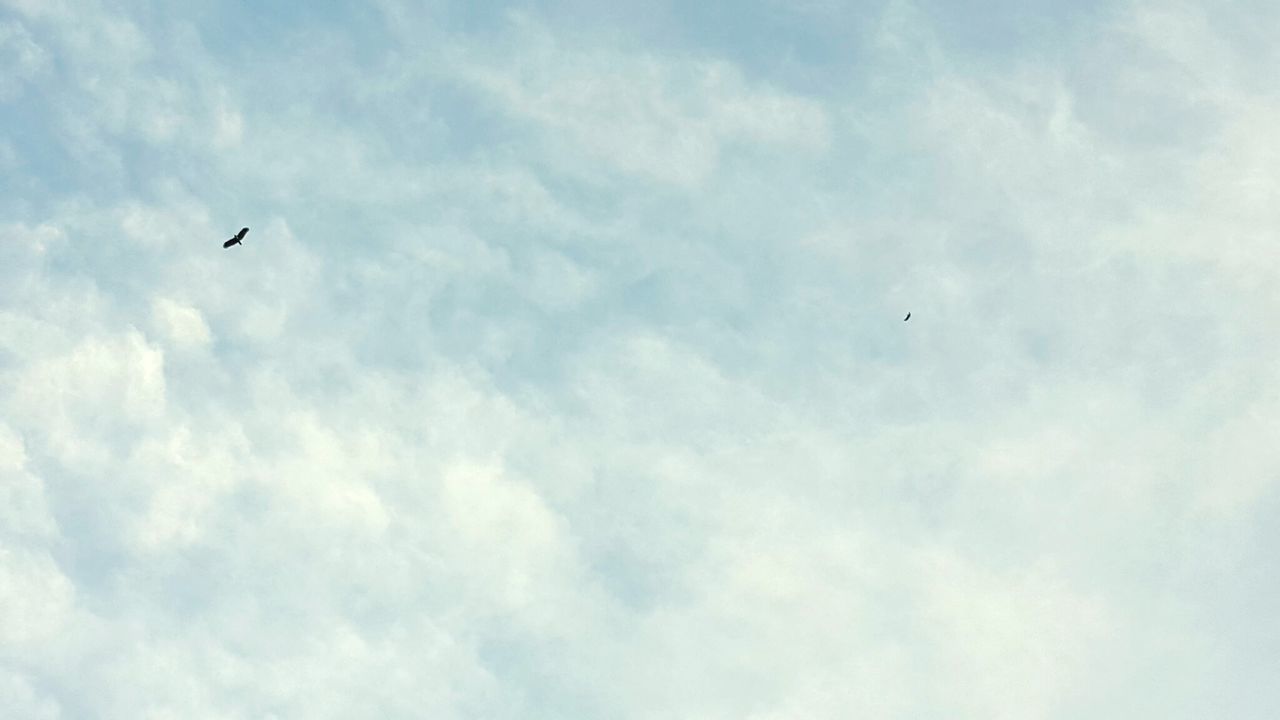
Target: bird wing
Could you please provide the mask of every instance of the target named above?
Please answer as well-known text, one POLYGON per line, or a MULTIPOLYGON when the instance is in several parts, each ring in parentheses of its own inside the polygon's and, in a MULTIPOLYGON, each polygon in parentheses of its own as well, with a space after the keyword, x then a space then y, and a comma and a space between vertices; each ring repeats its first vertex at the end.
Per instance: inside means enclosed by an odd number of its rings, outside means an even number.
POLYGON ((245 227, 240 230, 236 236, 236 240, 242 240, 248 232, 249 228, 245 227))
POLYGON ((232 238, 224 242, 223 247, 225 248, 229 248, 234 245, 237 244, 238 240, 237 238, 232 238))
POLYGON ((910 311, 904 318, 904 322, 908 320, 911 316, 911 315, 910 311))

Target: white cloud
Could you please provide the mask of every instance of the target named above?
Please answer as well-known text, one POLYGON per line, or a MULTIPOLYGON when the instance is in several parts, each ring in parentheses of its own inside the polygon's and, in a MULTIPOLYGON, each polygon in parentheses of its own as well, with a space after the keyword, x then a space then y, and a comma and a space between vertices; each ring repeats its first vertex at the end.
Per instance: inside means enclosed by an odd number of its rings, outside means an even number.
POLYGON ((550 252, 539 255, 534 261, 530 281, 530 294, 539 304, 552 310, 563 310, 575 307, 590 299, 591 295, 597 291, 598 282, 591 272, 559 253, 550 252))
POLYGON ((13 101, 30 84, 36 80, 50 66, 48 52, 33 40, 26 28, 20 23, 15 21, 0 24, 0 67, 6 68, 4 76, 0 78, 0 102, 13 101))
POLYGON ((25 254, 29 258, 40 258, 51 246, 64 240, 66 235, 56 225, 44 224, 32 227, 19 223, 7 225, 0 229, 5 246, 5 250, 11 253, 16 251, 25 254))
POLYGON ((244 133, 243 116, 237 111, 223 107, 219 107, 216 112, 214 143, 219 149, 227 149, 235 147, 241 143, 244 133))
POLYGON ((746 82, 737 69, 727 63, 693 59, 670 60, 646 55, 635 56, 602 49, 584 50, 565 45, 526 16, 513 16, 513 25, 499 46, 518 46, 519 52, 494 57, 491 44, 452 50, 458 79, 492 96, 505 111, 545 128, 552 152, 569 154, 584 151, 590 159, 628 174, 690 188, 700 185, 715 171, 723 153, 738 146, 816 152, 828 145, 828 117, 819 102, 746 82))
POLYGON ((564 591, 572 578, 565 576, 573 570, 571 543, 555 514, 546 506, 536 490, 514 479, 504 477, 500 469, 464 462, 445 470, 442 485, 441 519, 450 538, 451 563, 468 567, 468 581, 481 583, 473 589, 482 607, 491 606, 498 612, 517 612, 534 619, 543 614, 558 618, 557 595, 564 591))
POLYGON ((6 709, 12 716, 32 720, 54 720, 62 716, 58 704, 50 698, 42 696, 33 686, 31 681, 27 676, 0 668, 0 706, 6 709))
POLYGON ((75 602, 74 586, 45 552, 13 549, 0 549, 0 619, 0 645, 3 649, 3 658, 8 663, 36 662, 49 654, 49 650, 61 636, 69 631, 75 602))
MULTIPOLYGON (((989 48, 1001 61, 971 56, 929 4, 898 3, 860 22, 849 57, 808 67, 829 80, 807 95, 727 59, 736 26, 658 4, 665 40, 623 27, 596 37, 549 8, 512 18, 396 5, 397 28, 335 10, 282 11, 248 26, 232 8, 204 8, 195 27, 175 14, 7 3, 20 17, 2 50, 37 46, 45 59, 20 92, 40 84, 49 153, 16 144, 14 215, 0 232, 0 713, 8 716, 181 717, 1203 717, 1224 706, 1257 717, 1275 697, 1257 678, 1275 625, 1262 600, 1275 595, 1273 512, 1280 457, 1269 449, 1280 413, 1274 327, 1273 97, 1258 91, 1259 60, 1240 50, 1239 19, 1201 4, 1135 4, 1083 17, 1064 36, 989 48), (226 26, 269 35, 222 44, 226 26), (246 245, 223 252, 219 243, 247 224, 246 245)), ((853 22, 826 5, 789 22, 853 22)), ((40 131, 4 117, 4 138, 40 131)))
POLYGON ((195 308, 167 298, 158 298, 153 301, 152 310, 154 321, 162 333, 176 348, 185 350, 206 348, 212 340, 212 334, 200 311, 195 308))
POLYGON ((1021 577, 1002 577, 945 552, 927 559, 923 572, 927 577, 925 613, 933 646, 941 649, 937 661, 948 684, 939 689, 943 695, 952 698, 960 712, 972 717, 1052 717, 1056 709, 1096 683, 1103 659, 1095 655, 1097 648, 1121 634, 1104 601, 1075 593, 1058 574, 1047 568, 1035 567, 1021 577))
POLYGON ((57 527, 49 508, 43 481, 28 470, 27 455, 22 439, 6 426, 0 424, 0 509, 0 518, 3 522, 3 534, 7 542, 26 540, 35 542, 46 541, 56 536, 57 527))
POLYGON ((88 338, 62 353, 46 355, 30 366, 4 374, 11 383, 7 399, 11 417, 23 431, 63 462, 100 463, 110 451, 110 437, 123 428, 137 428, 161 421, 166 408, 163 352, 149 345, 139 331, 131 330, 118 336, 102 338, 88 338))

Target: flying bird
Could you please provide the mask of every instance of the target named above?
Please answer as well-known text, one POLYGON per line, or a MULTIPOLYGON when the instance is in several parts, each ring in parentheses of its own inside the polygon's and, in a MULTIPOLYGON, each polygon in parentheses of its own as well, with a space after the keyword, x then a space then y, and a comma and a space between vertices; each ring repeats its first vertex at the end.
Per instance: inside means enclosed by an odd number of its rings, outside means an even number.
POLYGON ((225 248, 229 248, 235 245, 241 244, 243 239, 250 229, 246 227, 243 228, 233 237, 224 242, 223 247, 225 248))
POLYGON ((909 311, 905 317, 904 317, 903 321, 905 322, 909 320, 911 316, 911 314, 909 311))

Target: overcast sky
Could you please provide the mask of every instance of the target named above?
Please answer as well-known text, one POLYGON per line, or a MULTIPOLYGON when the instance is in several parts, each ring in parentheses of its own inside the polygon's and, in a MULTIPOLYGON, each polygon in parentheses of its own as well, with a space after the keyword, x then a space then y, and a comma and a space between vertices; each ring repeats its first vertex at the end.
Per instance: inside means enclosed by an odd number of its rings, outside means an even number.
POLYGON ((501 720, 1275 718, 1280 711, 1280 523, 1280 158, 1280 4, 1260 1, 871 0, 350 1, 0 0, 0 716, 7 718, 409 718, 501 720), (252 228, 241 248, 220 248, 242 225, 252 228))

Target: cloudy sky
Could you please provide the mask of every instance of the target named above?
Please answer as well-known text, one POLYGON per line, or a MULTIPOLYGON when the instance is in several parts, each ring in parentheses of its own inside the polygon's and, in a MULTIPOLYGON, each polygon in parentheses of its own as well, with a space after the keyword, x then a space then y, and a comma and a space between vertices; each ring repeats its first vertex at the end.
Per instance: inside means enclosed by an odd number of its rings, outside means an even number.
POLYGON ((0 0, 0 715, 9 718, 374 718, 787 720, 805 718, 1274 718, 1280 710, 1280 562, 1280 246, 1279 6, 1268 0, 971 0, 450 1, 0 0), (219 244, 247 224, 243 248, 219 244))

